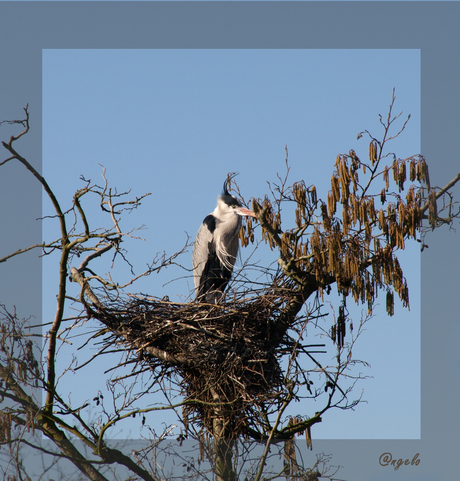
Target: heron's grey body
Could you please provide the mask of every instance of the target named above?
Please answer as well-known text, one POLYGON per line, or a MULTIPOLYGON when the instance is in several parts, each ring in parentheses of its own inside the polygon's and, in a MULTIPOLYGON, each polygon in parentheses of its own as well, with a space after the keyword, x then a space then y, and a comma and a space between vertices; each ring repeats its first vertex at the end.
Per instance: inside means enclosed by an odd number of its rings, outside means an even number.
POLYGON ((229 194, 225 183, 223 192, 218 198, 215 210, 205 218, 197 234, 193 251, 193 265, 195 292, 198 300, 213 303, 219 301, 230 279, 238 253, 239 243, 239 233, 242 221, 241 216, 247 215, 255 216, 253 212, 244 208, 240 202, 233 196, 229 194))

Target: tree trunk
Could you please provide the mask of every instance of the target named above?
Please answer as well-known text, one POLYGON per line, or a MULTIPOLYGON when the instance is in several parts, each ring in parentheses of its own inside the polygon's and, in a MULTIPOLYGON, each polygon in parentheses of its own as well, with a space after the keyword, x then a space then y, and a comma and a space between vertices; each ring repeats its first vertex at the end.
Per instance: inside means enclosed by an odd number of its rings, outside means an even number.
POLYGON ((228 429, 229 421, 228 416, 225 416, 225 409, 222 404, 220 397, 213 389, 212 392, 213 398, 216 405, 214 409, 213 430, 214 459, 215 465, 215 473, 217 481, 236 481, 236 474, 233 468, 233 458, 234 440, 228 435, 230 434, 228 429))

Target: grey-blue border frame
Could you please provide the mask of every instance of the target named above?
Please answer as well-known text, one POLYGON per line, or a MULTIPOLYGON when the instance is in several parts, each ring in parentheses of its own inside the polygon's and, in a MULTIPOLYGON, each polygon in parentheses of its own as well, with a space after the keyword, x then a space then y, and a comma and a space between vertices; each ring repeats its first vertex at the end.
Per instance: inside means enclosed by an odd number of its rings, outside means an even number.
MULTIPOLYGON (((412 48, 421 50, 422 153, 429 160, 432 185, 444 184, 460 171, 457 148, 460 73, 459 36, 460 3, 454 2, 126 2, 1 2, 0 7, 1 66, 0 71, 0 119, 22 118, 22 108, 29 103, 32 129, 22 141, 21 150, 34 165, 41 168, 42 48, 295 48, 299 49, 322 48, 412 48)), ((334 463, 343 466, 338 477, 352 481, 386 479, 451 479, 457 472, 460 419, 457 407, 460 391, 458 349, 457 344, 460 337, 460 316, 458 236, 446 229, 428 236, 429 249, 422 254, 422 327, 421 440, 314 440, 314 452, 332 453, 334 463), (411 459, 418 452, 420 461, 419 466, 385 467, 379 464, 380 455, 389 451, 395 458, 411 459)), ((26 174, 22 166, 9 163, 0 170, 0 255, 41 241, 41 226, 37 219, 41 214, 41 191, 35 180, 26 174)), ((32 315, 41 321, 41 263, 36 253, 31 252, 0 265, 0 302, 17 306, 19 315, 25 317, 32 315)), ((4 140, 7 127, 2 127, 4 140)), ((388 406, 395 412, 398 406, 388 406)))

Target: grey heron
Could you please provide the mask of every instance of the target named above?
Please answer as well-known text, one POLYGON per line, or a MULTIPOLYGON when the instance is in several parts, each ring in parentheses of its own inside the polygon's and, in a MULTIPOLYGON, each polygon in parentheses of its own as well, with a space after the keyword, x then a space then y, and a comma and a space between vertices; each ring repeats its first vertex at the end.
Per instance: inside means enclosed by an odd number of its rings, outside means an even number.
POLYGON ((219 301, 230 279, 238 252, 239 233, 242 222, 242 216, 249 216, 256 217, 253 211, 243 207, 240 201, 228 192, 227 180, 224 184, 222 193, 217 200, 217 205, 213 212, 206 216, 198 231, 193 248, 193 269, 196 298, 201 301, 215 303, 219 301))

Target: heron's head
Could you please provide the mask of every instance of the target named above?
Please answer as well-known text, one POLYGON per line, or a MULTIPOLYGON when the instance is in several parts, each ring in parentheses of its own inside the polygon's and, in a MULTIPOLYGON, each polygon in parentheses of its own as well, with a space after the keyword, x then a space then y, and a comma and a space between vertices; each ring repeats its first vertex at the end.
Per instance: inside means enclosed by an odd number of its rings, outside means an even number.
POLYGON ((239 200, 228 192, 228 182, 227 180, 224 182, 222 194, 218 197, 218 206, 222 212, 231 213, 241 216, 247 216, 256 217, 254 212, 244 207, 239 200))

